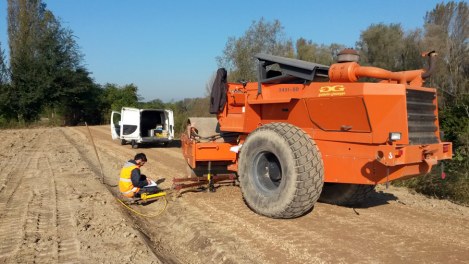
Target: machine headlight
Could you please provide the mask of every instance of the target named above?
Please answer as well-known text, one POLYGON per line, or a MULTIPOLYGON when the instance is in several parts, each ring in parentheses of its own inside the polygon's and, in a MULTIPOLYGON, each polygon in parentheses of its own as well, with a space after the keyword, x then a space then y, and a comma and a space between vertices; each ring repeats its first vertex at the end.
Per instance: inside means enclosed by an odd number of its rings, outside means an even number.
POLYGON ((401 139, 401 133, 399 132, 390 132, 389 135, 389 140, 392 141, 396 141, 401 139))

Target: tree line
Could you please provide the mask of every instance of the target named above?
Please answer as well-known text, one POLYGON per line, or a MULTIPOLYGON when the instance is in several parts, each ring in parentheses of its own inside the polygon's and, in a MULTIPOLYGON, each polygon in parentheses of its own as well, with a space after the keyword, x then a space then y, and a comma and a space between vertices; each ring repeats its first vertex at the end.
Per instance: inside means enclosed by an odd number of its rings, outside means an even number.
MULTIPOLYGON (((174 110, 176 127, 181 129, 187 116, 208 116, 208 110, 211 76, 207 77, 206 98, 190 98, 174 102, 164 102, 158 99, 143 103, 138 93, 138 87, 133 84, 119 85, 108 83, 103 85, 95 83, 84 65, 83 58, 71 29, 64 27, 61 22, 46 6, 41 0, 8 0, 8 26, 9 64, 0 42, 0 127, 6 127, 18 124, 26 125, 36 123, 43 119, 55 125, 77 125, 86 121, 90 124, 101 124, 109 122, 110 112, 124 106, 146 108, 168 108, 174 110)), ((467 2, 451 2, 438 4, 426 13, 422 27, 405 31, 400 24, 373 24, 363 30, 354 48, 360 53, 360 64, 379 67, 394 71, 424 68, 426 61, 420 56, 421 52, 435 50, 439 55, 436 71, 424 86, 437 88, 439 99, 440 126, 445 133, 445 140, 453 142, 455 157, 444 169, 454 176, 444 181, 434 176, 420 177, 408 184, 439 196, 456 196, 462 193, 469 193, 469 94, 468 77, 469 73, 468 26, 469 9, 467 2), (454 189, 445 186, 452 181, 454 189)), ((218 66, 227 68, 229 81, 257 81, 256 62, 252 55, 260 52, 328 65, 333 63, 338 52, 347 47, 341 43, 319 44, 305 38, 293 39, 287 37, 280 20, 269 21, 261 18, 252 23, 242 36, 229 38, 221 54, 216 58, 218 66)))
POLYGON ((169 108, 175 112, 177 126, 182 127, 182 121, 190 112, 198 116, 207 114, 205 109, 208 103, 208 98, 185 99, 177 102, 169 102, 165 103, 158 99, 143 103, 138 93, 138 87, 133 84, 117 85, 112 83, 98 84, 91 78, 90 73, 84 65, 84 60, 72 30, 63 26, 59 18, 54 15, 41 0, 8 0, 7 20, 8 26, 9 63, 7 62, 5 52, 0 42, 0 127, 11 127, 33 125, 38 123, 52 125, 75 125, 84 123, 93 124, 101 124, 109 122, 111 110, 120 110, 123 106, 145 108, 169 108))

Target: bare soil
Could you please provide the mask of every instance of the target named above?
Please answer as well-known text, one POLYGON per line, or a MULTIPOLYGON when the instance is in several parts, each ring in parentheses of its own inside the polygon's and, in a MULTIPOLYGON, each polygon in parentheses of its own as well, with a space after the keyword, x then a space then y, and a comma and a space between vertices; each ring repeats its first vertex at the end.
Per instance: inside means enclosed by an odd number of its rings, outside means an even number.
MULTIPOLYGON (((186 177, 186 165, 177 143, 167 147, 157 146, 135 149, 111 140, 109 126, 89 127, 99 155, 100 164, 97 159, 86 127, 3 130, 0 143, 0 162, 2 169, 0 176, 0 263, 260 263, 393 263, 412 262, 435 263, 469 263, 469 208, 441 200, 431 199, 411 192, 404 188, 378 186, 366 204, 358 209, 317 203, 311 212, 299 218, 287 220, 270 219, 253 213, 244 203, 238 186, 220 186, 215 193, 189 191, 176 198, 169 198, 166 210, 154 217, 144 217, 131 212, 119 203, 117 185, 121 166, 138 152, 145 152, 150 161, 141 169, 146 176, 162 180, 161 187, 170 189, 173 177, 186 177), (103 174, 105 184, 101 183, 103 174)), ((164 208, 164 199, 144 205, 132 205, 133 209, 144 214, 156 214, 164 208)))

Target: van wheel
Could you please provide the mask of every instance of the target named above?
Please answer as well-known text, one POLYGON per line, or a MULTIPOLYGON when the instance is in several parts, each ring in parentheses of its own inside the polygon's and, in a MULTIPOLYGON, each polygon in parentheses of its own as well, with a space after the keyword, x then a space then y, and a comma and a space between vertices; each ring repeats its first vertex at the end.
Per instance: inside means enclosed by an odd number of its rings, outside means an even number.
POLYGON ((137 149, 138 147, 138 143, 134 140, 132 140, 131 143, 131 145, 133 149, 137 149))
POLYGON ((322 193, 319 199, 320 202, 344 206, 357 206, 364 202, 368 196, 374 189, 376 185, 353 184, 329 183, 325 183, 323 189, 322 193))
POLYGON ((318 199, 322 190, 324 169, 321 155, 313 139, 298 127, 284 123, 271 123, 258 128, 248 136, 241 149, 239 164, 239 179, 244 200, 251 209, 262 215, 275 218, 293 218, 303 215, 311 209, 318 199))
POLYGON ((120 142, 121 145, 125 145, 127 143, 126 140, 122 139, 120 142))

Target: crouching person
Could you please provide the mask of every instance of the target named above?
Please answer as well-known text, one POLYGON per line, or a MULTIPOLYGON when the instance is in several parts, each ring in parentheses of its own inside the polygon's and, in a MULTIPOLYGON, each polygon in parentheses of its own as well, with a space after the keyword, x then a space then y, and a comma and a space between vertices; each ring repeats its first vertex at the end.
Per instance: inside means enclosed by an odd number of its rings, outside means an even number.
POLYGON ((121 170, 119 184, 119 189, 123 196, 130 198, 140 198, 141 193, 153 194, 159 191, 156 183, 152 180, 141 174, 140 169, 147 161, 146 155, 143 153, 139 153, 135 155, 134 159, 126 162, 121 170))

